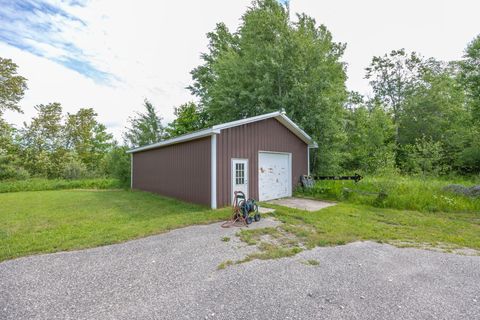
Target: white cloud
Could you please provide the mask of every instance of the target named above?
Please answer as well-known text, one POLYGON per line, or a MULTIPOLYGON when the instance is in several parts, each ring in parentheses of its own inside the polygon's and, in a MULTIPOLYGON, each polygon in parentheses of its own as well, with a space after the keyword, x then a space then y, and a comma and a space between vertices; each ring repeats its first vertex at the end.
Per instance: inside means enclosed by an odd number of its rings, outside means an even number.
MULTIPOLYGON (((63 9, 85 22, 86 27, 67 27, 55 36, 64 41, 70 41, 83 51, 84 56, 78 58, 86 59, 97 68, 113 75, 115 79, 109 84, 100 84, 79 73, 59 64, 0 42, 0 56, 11 58, 19 65, 19 73, 27 78, 29 88, 21 104, 26 114, 21 115, 10 112, 6 114, 7 120, 17 124, 27 121, 34 115, 34 105, 56 101, 61 102, 66 112, 74 112, 81 107, 94 107, 99 114, 99 118, 119 138, 128 118, 137 110, 141 110, 144 98, 151 100, 158 108, 166 122, 173 120, 173 107, 194 99, 186 88, 191 82, 190 71, 200 63, 200 53, 206 50, 207 41, 206 33, 212 30, 217 22, 223 21, 233 29, 237 29, 239 18, 251 1, 238 1, 234 2, 220 1, 193 2, 187 1, 162 2, 156 1, 93 1, 86 7, 70 7, 63 5, 63 9)), ((65 48, 55 48, 50 45, 35 42, 35 47, 40 50, 49 58, 61 57, 65 55, 65 48)), ((66 25, 63 20, 60 25, 66 25)))
POLYGON ((356 90, 362 93, 369 92, 368 81, 364 79, 365 69, 369 64, 373 56, 382 55, 395 49, 405 48, 409 51, 416 51, 427 57, 433 57, 447 61, 461 58, 467 43, 480 33, 480 2, 476 0, 366 0, 359 1, 349 0, 314 1, 304 0, 292 0, 290 4, 292 11, 299 12, 304 12, 316 18, 317 22, 325 24, 332 33, 335 41, 347 43, 347 49, 343 58, 348 64, 348 77, 347 86, 352 90, 356 90))
MULTIPOLYGON (((48 34, 49 43, 44 43, 29 30, 17 23, 9 29, 32 37, 31 44, 47 57, 40 57, 0 42, 0 56, 11 58, 20 66, 19 72, 28 79, 29 88, 22 103, 25 115, 7 113, 7 119, 17 124, 29 120, 34 113, 33 105, 55 101, 61 102, 67 112, 74 112, 81 107, 94 107, 100 118, 118 139, 129 115, 142 108, 143 98, 149 98, 168 122, 173 119, 173 107, 193 99, 185 87, 191 83, 190 71, 200 63, 200 53, 206 51, 207 42, 206 33, 213 30, 217 22, 224 21, 233 31, 237 28, 240 17, 250 4, 250 0, 160 1, 134 1, 96 0, 88 2, 86 6, 69 6, 63 1, 56 0, 56 4, 66 12, 84 22, 72 21, 57 14, 52 21, 59 30, 48 34), (61 60, 68 58, 88 61, 95 68, 112 75, 113 79, 109 84, 99 83, 46 58, 61 60), (73 50, 53 43, 66 43, 72 42, 79 50, 73 50)), ((355 1, 339 0, 323 1, 291 0, 290 5, 292 16, 296 12, 304 12, 316 18, 317 22, 325 24, 333 34, 335 40, 348 43, 344 59, 348 64, 348 88, 368 93, 368 83, 363 77, 365 68, 373 57, 401 47, 445 60, 458 59, 466 45, 480 30, 480 21, 477 16, 480 11, 480 3, 472 0, 453 1, 416 0, 395 1, 375 0, 355 1)), ((38 15, 34 18, 42 22, 42 16, 38 15)))

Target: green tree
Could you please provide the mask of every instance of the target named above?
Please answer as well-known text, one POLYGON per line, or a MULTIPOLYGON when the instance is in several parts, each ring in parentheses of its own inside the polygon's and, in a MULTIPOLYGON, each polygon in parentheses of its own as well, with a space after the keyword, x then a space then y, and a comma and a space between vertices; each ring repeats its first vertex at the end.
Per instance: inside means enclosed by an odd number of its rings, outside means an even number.
POLYGON ((64 161, 63 168, 61 173, 61 177, 68 180, 79 179, 91 176, 91 175, 85 164, 84 164, 74 152, 70 152, 64 161))
POLYGON ((164 129, 161 123, 162 118, 158 115, 154 106, 149 101, 145 99, 144 104, 146 112, 144 113, 137 112, 135 117, 129 118, 130 127, 127 127, 124 135, 124 139, 127 144, 132 147, 137 147, 157 142, 162 140, 164 133, 164 129))
MULTIPOLYGON (((456 160, 467 144, 466 137, 470 128, 469 123, 470 115, 465 103, 465 95, 463 90, 456 80, 456 70, 450 65, 444 65, 443 67, 432 70, 425 69, 419 82, 414 89, 404 101, 404 110, 399 121, 400 145, 414 145, 418 139, 424 138, 441 143, 443 163, 455 167, 456 160)), ((404 153, 406 149, 402 149, 400 157, 409 157, 404 153)), ((406 161, 402 158, 401 163, 406 161)))
POLYGON ((119 180, 125 187, 130 186, 131 172, 131 158, 130 154, 127 154, 128 146, 120 146, 116 142, 106 155, 103 161, 103 169, 106 174, 119 180))
POLYGON ((464 131, 466 135, 462 136, 464 143, 463 149, 459 152, 454 164, 457 170, 462 173, 467 174, 480 174, 480 126, 472 126, 465 130, 464 131))
POLYGON ((464 86, 468 95, 473 119, 478 123, 480 123, 480 35, 479 35, 470 43, 469 43, 465 51, 464 59, 459 62, 461 70, 460 77, 460 81, 464 86))
POLYGON ((190 91, 200 98, 200 108, 209 115, 208 124, 215 124, 284 109, 289 117, 303 127, 319 144, 315 170, 319 173, 333 173, 340 170, 339 164, 341 159, 340 149, 345 137, 342 131, 343 105, 347 99, 345 65, 340 61, 346 45, 333 42, 331 34, 324 25, 318 26, 315 20, 304 14, 298 16, 297 22, 290 22, 288 10, 274 0, 256 0, 242 17, 242 22, 237 32, 231 33, 224 24, 218 24, 214 32, 208 33, 209 43, 208 52, 201 55, 204 63, 192 71, 193 83, 190 91))
POLYGON ((18 102, 21 100, 27 87, 25 78, 17 74, 17 70, 18 66, 9 59, 0 58, 0 180, 5 179, 24 179, 28 177, 28 173, 21 164, 18 145, 15 140, 15 136, 17 132, 15 128, 3 120, 2 116, 5 110, 11 110, 21 112, 18 102))
POLYGON ((24 127, 21 131, 21 145, 22 149, 21 154, 27 169, 33 175, 48 177, 57 177, 63 169, 64 158, 69 151, 65 148, 65 139, 62 121, 62 106, 58 103, 51 103, 46 105, 38 105, 34 107, 38 115, 28 124, 24 123, 24 127))
POLYGON ((22 98, 27 87, 25 78, 17 74, 17 69, 18 67, 12 60, 3 58, 0 57, 0 117, 4 111, 9 110, 13 110, 18 112, 22 112, 18 104, 18 103, 22 98))
POLYGON ((473 41, 469 43, 465 51, 463 58, 459 63, 460 70, 458 79, 465 90, 467 97, 467 104, 470 111, 470 121, 465 123, 462 138, 463 144, 460 145, 461 150, 456 161, 456 165, 459 171, 466 173, 480 173, 480 34, 473 41))
POLYGON ((81 108, 76 114, 67 114, 65 129, 66 146, 69 150, 73 150, 76 154, 81 162, 92 172, 97 171, 102 159, 110 147, 112 142, 112 135, 106 132, 106 127, 97 121, 97 113, 91 108, 81 108))
POLYGON ((205 113, 200 110, 194 102, 189 102, 175 108, 174 113, 176 117, 165 129, 166 134, 169 138, 177 136, 198 130, 206 127, 206 117, 205 113))
POLYGON ((441 141, 434 141, 430 138, 425 137, 417 138, 414 144, 409 144, 402 147, 409 156, 402 162, 402 169, 406 172, 412 174, 418 174, 424 176, 437 176, 449 170, 448 165, 444 164, 443 157, 443 149, 441 141))
POLYGON ((15 129, 1 118, 0 119, 0 150, 5 153, 9 152, 8 153, 17 151, 15 147, 14 138, 15 129))
POLYGON ((370 79, 370 83, 376 98, 387 110, 392 112, 394 123, 396 127, 396 142, 399 143, 399 122, 404 110, 405 101, 418 83, 425 68, 433 64, 434 60, 426 60, 415 52, 409 53, 402 49, 392 51, 387 55, 373 57, 370 66, 366 68, 366 79, 370 79))
POLYGON ((24 179, 29 177, 28 172, 23 168, 19 154, 19 150, 18 145, 15 140, 16 129, 7 123, 0 117, 0 180, 7 179, 24 179))
POLYGON ((393 171, 395 166, 394 159, 394 136, 395 132, 393 122, 390 114, 386 113, 383 108, 376 104, 370 106, 360 105, 347 111, 346 122, 346 126, 347 140, 344 146, 344 151, 343 168, 349 171, 359 170, 370 173, 381 173, 393 171))

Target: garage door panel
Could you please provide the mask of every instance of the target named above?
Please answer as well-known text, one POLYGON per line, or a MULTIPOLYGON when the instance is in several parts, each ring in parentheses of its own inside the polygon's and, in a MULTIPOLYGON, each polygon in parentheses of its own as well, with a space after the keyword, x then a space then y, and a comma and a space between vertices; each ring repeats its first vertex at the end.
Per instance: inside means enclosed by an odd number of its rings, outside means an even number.
POLYGON ((264 201, 274 199, 291 196, 291 175, 290 154, 277 153, 259 152, 259 197, 260 201, 264 201))

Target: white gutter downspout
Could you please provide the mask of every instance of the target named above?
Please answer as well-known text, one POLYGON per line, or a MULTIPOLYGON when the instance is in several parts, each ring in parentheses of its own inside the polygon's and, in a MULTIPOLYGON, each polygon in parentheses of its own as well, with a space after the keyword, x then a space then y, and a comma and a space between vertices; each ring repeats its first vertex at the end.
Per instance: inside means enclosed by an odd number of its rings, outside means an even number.
POLYGON ((310 147, 311 146, 307 145, 307 175, 310 175, 310 147))
POLYGON ((130 187, 132 191, 133 189, 133 153, 130 154, 131 160, 130 158, 131 162, 131 183, 130 187))
POLYGON ((216 135, 215 133, 211 135, 211 208, 216 210, 217 206, 217 142, 217 133, 216 135))

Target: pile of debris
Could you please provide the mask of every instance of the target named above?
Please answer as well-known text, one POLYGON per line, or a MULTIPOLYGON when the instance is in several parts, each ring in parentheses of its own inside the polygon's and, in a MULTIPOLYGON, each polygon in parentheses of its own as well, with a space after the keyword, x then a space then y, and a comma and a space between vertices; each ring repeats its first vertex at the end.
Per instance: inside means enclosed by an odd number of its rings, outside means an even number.
POLYGON ((444 191, 453 193, 466 196, 475 197, 480 197, 480 185, 478 185, 470 187, 466 187, 462 185, 456 184, 450 184, 452 185, 448 185, 443 188, 444 191))

